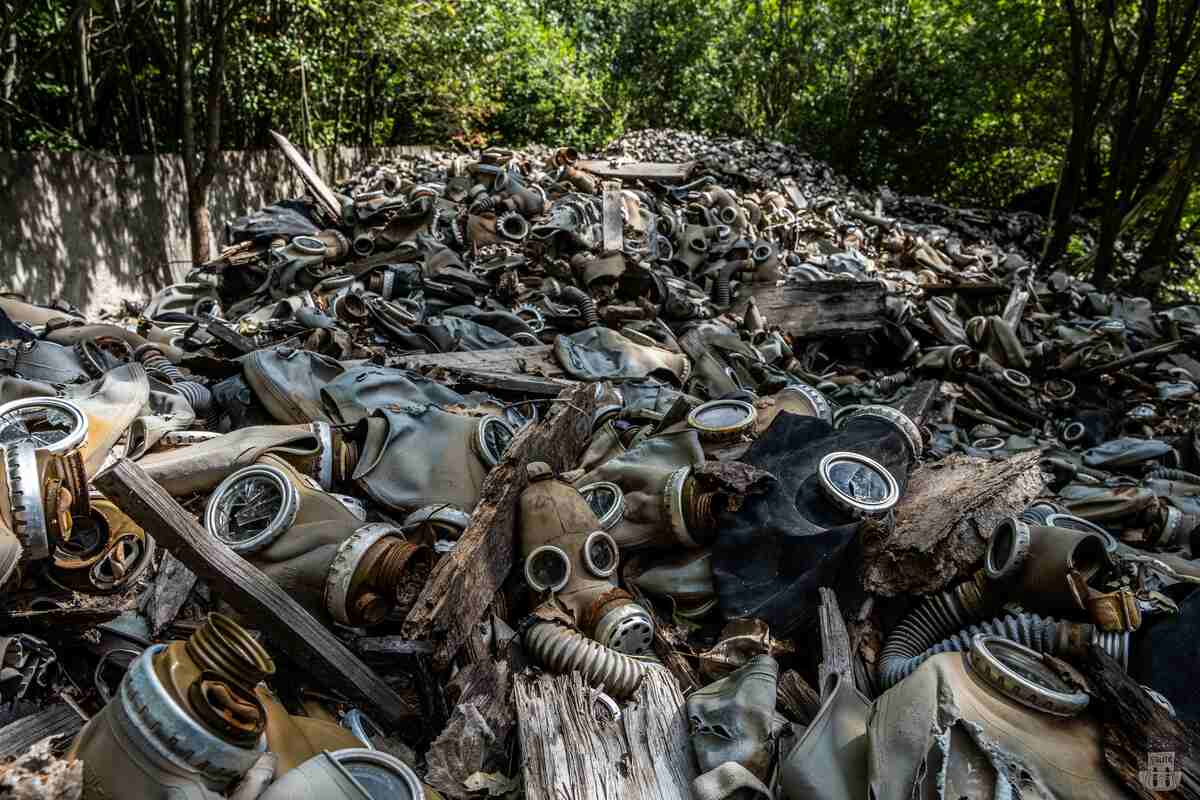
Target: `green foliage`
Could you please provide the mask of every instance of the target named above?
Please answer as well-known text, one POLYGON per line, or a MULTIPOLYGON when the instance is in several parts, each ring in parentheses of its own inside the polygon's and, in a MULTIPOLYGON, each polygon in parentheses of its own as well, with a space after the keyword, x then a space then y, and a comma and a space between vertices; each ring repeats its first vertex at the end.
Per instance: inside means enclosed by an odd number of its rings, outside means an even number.
MULTIPOLYGON (((206 49, 212 40, 215 10, 232 1, 221 146, 232 149, 270 146, 268 130, 279 129, 306 146, 457 142, 465 146, 541 143, 595 147, 626 130, 648 126, 767 136, 799 144, 869 189, 882 184, 963 204, 1003 205, 1017 193, 1056 180, 1071 127, 1068 18, 1059 0, 744 0, 276 0, 195 0, 197 118, 206 113, 206 49)), ((0 149, 102 149, 119 153, 174 151, 179 147, 174 44, 174 0, 0 0, 0 76, 13 75, 0 88, 0 149), (79 82, 84 59, 91 83, 79 82)), ((1176 158, 1195 115, 1166 115, 1160 144, 1139 167, 1147 173, 1176 158)), ((1122 0, 1116 25, 1122 43, 1135 34, 1137 3, 1122 0)), ((1189 108, 1183 87, 1197 84, 1195 57, 1185 68, 1171 107, 1189 108)), ((1197 233, 1200 202, 1193 191, 1180 230, 1197 233)), ((1093 145, 1100 158, 1111 144, 1107 120, 1093 145)))

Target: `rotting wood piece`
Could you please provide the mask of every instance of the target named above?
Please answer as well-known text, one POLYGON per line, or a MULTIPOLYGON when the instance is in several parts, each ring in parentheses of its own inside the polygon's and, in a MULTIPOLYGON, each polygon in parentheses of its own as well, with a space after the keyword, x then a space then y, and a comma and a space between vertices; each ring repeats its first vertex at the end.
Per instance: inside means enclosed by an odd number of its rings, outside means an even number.
POLYGON ((49 736, 63 735, 74 736, 82 727, 85 721, 76 710, 66 703, 59 703, 0 727, 0 762, 23 754, 36 743, 49 736))
POLYGON ((550 405, 542 421, 524 429, 509 446, 502 461, 487 475, 470 523, 453 550, 438 563, 404 623, 401 633, 408 640, 432 640, 436 647, 433 659, 435 670, 444 670, 476 627, 514 563, 517 501, 526 484, 527 463, 544 460, 558 473, 575 467, 589 439, 597 389, 588 383, 569 390, 550 405))
POLYGON ((595 691, 586 686, 579 672, 564 675, 516 676, 515 696, 527 800, 611 800, 691 800, 695 770, 682 695, 671 676, 662 668, 650 668, 631 702, 625 704, 619 722, 598 716, 595 691))
POLYGON ((1105 761, 1133 795, 1147 800, 1165 798, 1200 798, 1200 732, 1195 725, 1177 721, 1131 677, 1126 674, 1115 660, 1097 646, 1092 645, 1087 656, 1080 665, 1089 682, 1089 691, 1093 698, 1091 705, 1101 717, 1103 726, 1103 751, 1105 761), (1161 771, 1155 770, 1147 763, 1152 754, 1169 754, 1171 765, 1160 765, 1161 771), (1152 790, 1154 776, 1164 780, 1162 791, 1152 790), (1179 778, 1178 789, 1166 790, 1175 778, 1179 778))
POLYGON ((776 703, 778 708, 792 721, 802 725, 808 725, 816 715, 821 705, 820 695, 797 671, 789 669, 780 673, 777 685, 776 703))
POLYGON ((448 690, 462 689, 447 726, 431 745, 425 759, 429 767, 424 781, 448 798, 464 798, 476 795, 465 783, 472 774, 505 771, 510 739, 516 727, 516 716, 512 700, 512 677, 508 662, 485 659, 472 664, 458 673, 448 690))
POLYGON ((982 559, 992 530, 1001 519, 1018 513, 1041 493, 1045 480, 1039 465, 1041 451, 1030 451, 1000 462, 953 454, 942 461, 920 467, 910 478, 904 495, 895 509, 895 526, 889 534, 882 526, 864 527, 862 572, 864 591, 890 598, 904 593, 927 594, 941 590, 957 578, 967 576, 967 569, 982 559))
MULTIPOLYGON (((753 285, 748 296, 754 298, 762 314, 786 333, 800 339, 832 337, 876 331, 883 327, 886 287, 879 281, 828 280, 790 283, 779 286, 768 284, 753 285)), ((748 300, 742 299, 736 316, 743 314, 748 300)))
POLYGON ((668 162, 621 162, 611 159, 577 160, 574 165, 576 169, 582 170, 602 178, 615 178, 629 180, 648 180, 669 182, 686 180, 695 166, 695 162, 674 163, 668 162))
POLYGON ((137 464, 123 457, 95 478, 93 483, 123 511, 199 577, 204 579, 235 609, 251 618, 279 649, 332 688, 365 704, 372 715, 378 714, 381 721, 398 728, 419 713, 272 580, 212 536, 137 464))
POLYGON ((142 598, 140 609, 149 622, 151 635, 156 637, 168 625, 173 622, 186 601, 197 580, 196 576, 168 550, 164 555, 154 582, 145 592, 142 598))

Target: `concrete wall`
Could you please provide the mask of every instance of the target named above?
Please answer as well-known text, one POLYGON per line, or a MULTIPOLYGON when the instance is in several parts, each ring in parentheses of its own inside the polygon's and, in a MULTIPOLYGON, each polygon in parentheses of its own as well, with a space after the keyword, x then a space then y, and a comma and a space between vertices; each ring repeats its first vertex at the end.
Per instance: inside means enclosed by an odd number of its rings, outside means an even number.
MULTIPOLYGON (((36 303, 62 297, 90 314, 116 306, 122 298, 143 298, 166 284, 181 280, 190 265, 183 167, 178 155, 105 158, 85 153, 0 153, 0 292, 15 292, 36 303)), ((275 201, 304 193, 304 186, 277 150, 225 152, 210 194, 209 205, 214 232, 219 237, 226 221, 275 201)), ((317 151, 313 159, 315 170, 332 185, 371 161, 429 149, 408 147, 369 149, 340 148, 317 151)))

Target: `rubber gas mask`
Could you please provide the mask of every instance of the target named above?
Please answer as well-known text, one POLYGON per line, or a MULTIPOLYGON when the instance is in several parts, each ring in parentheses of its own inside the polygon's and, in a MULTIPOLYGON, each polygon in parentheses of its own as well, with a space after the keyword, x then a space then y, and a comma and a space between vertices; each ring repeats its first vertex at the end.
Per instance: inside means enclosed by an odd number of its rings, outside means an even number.
POLYGON ((703 464, 705 457, 697 432, 691 428, 647 438, 578 479, 575 484, 582 491, 598 483, 617 487, 621 493, 622 512, 609 530, 613 538, 621 548, 658 547, 670 549, 693 548, 703 545, 712 535, 711 498, 699 491, 692 473, 694 468, 703 464))
POLYGON ((433 405, 396 404, 377 410, 358 424, 349 438, 356 446, 360 455, 351 479, 374 501, 397 513, 406 513, 431 504, 446 504, 468 512, 474 509, 487 473, 502 457, 514 434, 512 427, 502 418, 492 415, 478 417, 454 413, 433 405))
POLYGON ((374 625, 382 621, 398 602, 400 589, 410 569, 428 569, 429 549, 406 541, 400 529, 380 523, 363 525, 357 515, 335 496, 324 492, 316 482, 276 456, 266 455, 253 465, 233 473, 214 490, 205 513, 205 527, 215 537, 254 564, 316 617, 353 627, 374 625))
POLYGON ((535 462, 528 467, 530 483, 520 497, 518 534, 526 581, 533 590, 548 596, 538 610, 558 619, 564 614, 569 621, 600 644, 622 653, 641 654, 650 650, 655 625, 648 613, 617 585, 616 575, 619 559, 618 543, 601 528, 601 523, 583 495, 570 485, 555 478, 547 463, 535 462))
POLYGON ((764 493, 748 495, 735 513, 717 513, 713 546, 713 572, 722 613, 728 618, 758 617, 783 634, 814 615, 802 612, 820 586, 840 587, 850 592, 857 584, 853 553, 863 521, 887 525, 890 511, 900 498, 907 475, 923 445, 920 432, 908 417, 885 406, 865 406, 844 420, 839 430, 817 417, 778 413, 769 429, 741 457, 742 462, 769 472, 775 479, 764 493))
POLYGON ((189 640, 151 646, 135 660, 122 680, 116 696, 84 726, 72 745, 70 756, 84 761, 83 799, 88 800, 129 797, 141 800, 214 800, 243 776, 266 749, 266 710, 254 692, 257 684, 275 671, 270 656, 245 630, 227 618, 213 614, 189 640))
POLYGON ((355 459, 354 452, 326 422, 314 422, 307 425, 287 425, 251 426, 174 449, 151 453, 138 461, 149 476, 174 496, 184 496, 192 493, 209 491, 236 470, 249 466, 266 454, 271 454, 287 462, 299 472, 316 480, 323 489, 330 490, 350 477, 355 459))
POLYGON ((30 398, 0 405, 0 520, 20 541, 25 561, 37 561, 50 557, 56 545, 70 535, 73 516, 88 513, 89 496, 82 449, 87 441, 89 420, 75 403, 57 398, 30 398))

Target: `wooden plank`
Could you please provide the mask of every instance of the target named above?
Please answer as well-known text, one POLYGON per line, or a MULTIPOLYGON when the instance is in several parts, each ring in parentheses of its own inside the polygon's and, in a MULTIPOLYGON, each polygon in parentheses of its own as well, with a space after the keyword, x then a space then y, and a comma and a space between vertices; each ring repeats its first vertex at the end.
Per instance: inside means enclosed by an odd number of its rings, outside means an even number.
POLYGON ((784 178, 780 180, 780 184, 791 201, 797 210, 802 210, 808 208, 808 201, 800 191, 798 186, 792 178, 784 178))
POLYGON ((983 557, 991 531, 1002 518, 1018 513, 1042 492, 1044 480, 1040 467, 1041 451, 1030 451, 999 462, 953 454, 942 461, 921 466, 911 477, 903 497, 895 508, 896 523, 890 533, 877 526, 864 531, 862 570, 865 591, 889 597, 905 594, 929 594, 940 590, 967 573, 983 557))
POLYGON ((469 371, 470 370, 447 370, 449 376, 455 386, 477 390, 505 392, 548 398, 557 397, 560 392, 577 384, 579 382, 553 378, 542 378, 524 375, 469 371))
POLYGON ((424 780, 446 797, 457 798, 478 797, 466 784, 472 775, 481 772, 505 771, 509 740, 516 727, 515 710, 512 703, 511 672, 507 662, 485 659, 465 667, 454 677, 450 691, 458 690, 459 698, 449 723, 431 745, 425 758, 429 768, 424 780))
POLYGON ((419 713, 272 580, 212 536, 135 462, 122 458, 94 479, 95 485, 123 511, 198 576, 208 581, 233 608, 246 615, 287 655, 310 671, 314 678, 360 702, 387 724, 400 727, 419 713))
POLYGON ((606 184, 602 195, 602 246, 604 252, 622 252, 624 243, 623 238, 623 201, 619 184, 606 184))
MULTIPOLYGON (((767 284, 754 285, 749 293, 770 325, 779 325, 784 332, 798 338, 821 338, 876 331, 883 327, 886 289, 882 283, 874 281, 831 280, 789 283, 779 286, 767 284)), ((741 301, 736 317, 743 315, 749 299, 741 301)))
POLYGON ((316 172, 308 161, 294 146, 291 142, 278 132, 271 130, 270 134, 293 168, 297 171, 316 199, 335 220, 340 221, 342 217, 341 207, 337 196, 316 172))
POLYGON ((953 294, 976 295, 995 295, 1008 293, 1011 289, 1008 285, 1000 283, 964 283, 960 284, 950 283, 937 283, 935 284, 925 284, 920 287, 927 295, 942 295, 953 294))
POLYGON ((665 182, 683 181, 688 178, 695 166, 695 162, 676 163, 664 162, 621 162, 615 159, 595 159, 591 160, 579 160, 573 165, 578 169, 585 171, 602 178, 613 178, 627 180, 649 180, 665 182))
POLYGON ((940 395, 941 380, 937 379, 926 379, 917 383, 912 390, 901 402, 898 409, 904 413, 919 427, 926 424, 929 416, 935 408, 936 402, 940 395))
POLYGON ((387 365, 426 372, 432 369, 444 370, 455 385, 488 391, 501 391, 545 397, 555 397, 564 389, 577 386, 579 382, 568 378, 556 358, 551 345, 537 345, 493 350, 405 356, 389 361, 387 365))
POLYGON ((76 710, 66 703, 58 703, 36 713, 12 722, 0 728, 0 761, 20 756, 36 743, 49 736, 64 735, 74 736, 82 727, 85 721, 76 710))
POLYGON ((249 339, 241 335, 225 324, 215 319, 207 323, 206 330, 216 339, 241 354, 247 354, 257 349, 256 345, 249 339))
POLYGON ((1200 798, 1200 728, 1173 718, 1167 710, 1154 701, 1135 679, 1128 675, 1113 658, 1093 644, 1086 658, 1080 665, 1088 680, 1088 690, 1092 697, 1091 708, 1096 710, 1103 723, 1103 754, 1105 763, 1135 797, 1153 800, 1160 798, 1200 798), (1177 789, 1155 792, 1142 779, 1141 773, 1148 770, 1148 758, 1151 753, 1169 753, 1173 761, 1164 779, 1178 778, 1177 789))
POLYGON ((541 422, 524 429, 510 445, 503 460, 487 476, 470 523, 452 551, 438 563, 400 630, 403 638, 435 642, 434 668, 445 669, 479 622, 512 567, 514 559, 517 501, 527 482, 526 467, 532 461, 546 461, 557 473, 575 468, 589 440, 595 403, 595 388, 588 383, 564 392, 541 422))
POLYGON ((651 668, 642 681, 632 702, 625 704, 619 722, 598 717, 592 690, 585 685, 579 671, 565 675, 517 676, 514 687, 527 800, 612 800, 691 800, 695 770, 682 695, 671 676, 661 668, 651 668))
POLYGON ((438 367, 457 370, 469 370, 491 373, 526 373, 531 369, 541 369, 548 375, 566 375, 554 354, 552 344, 498 349, 406 356, 399 356, 393 363, 390 359, 387 365, 410 369, 419 369, 427 367, 438 367))

